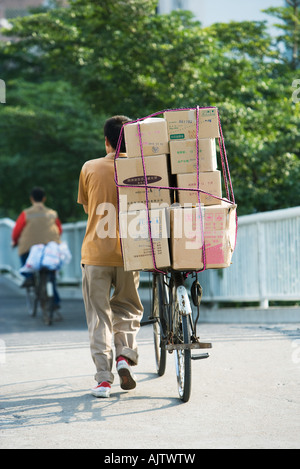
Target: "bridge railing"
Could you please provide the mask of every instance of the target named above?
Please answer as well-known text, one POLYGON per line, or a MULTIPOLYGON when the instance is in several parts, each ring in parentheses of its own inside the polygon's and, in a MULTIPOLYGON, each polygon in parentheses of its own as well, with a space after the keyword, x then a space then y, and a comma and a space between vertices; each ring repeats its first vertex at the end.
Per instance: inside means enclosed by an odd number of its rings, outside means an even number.
MULTIPOLYGON (((203 300, 210 302, 259 302, 261 306, 268 307, 269 301, 300 301, 300 207, 296 207, 239 217, 237 243, 231 265, 228 269, 208 270, 199 274, 199 279, 204 291, 203 300)), ((60 273, 59 280, 62 283, 80 284, 81 280, 80 258, 82 241, 85 233, 86 222, 63 224, 63 240, 67 242, 72 254, 72 262, 65 266, 60 273)), ((20 265, 17 250, 11 247, 11 232, 14 224, 12 220, 5 218, 0 220, 0 270, 8 270, 17 275, 20 265)), ((148 273, 141 273, 141 278, 148 279, 148 273)))
POLYGON ((200 274, 200 282, 203 287, 205 299, 209 301, 222 302, 259 302, 262 307, 268 307, 269 301, 300 301, 300 207, 273 211, 239 217, 237 243, 233 257, 232 264, 229 268, 220 270, 208 270, 200 274))

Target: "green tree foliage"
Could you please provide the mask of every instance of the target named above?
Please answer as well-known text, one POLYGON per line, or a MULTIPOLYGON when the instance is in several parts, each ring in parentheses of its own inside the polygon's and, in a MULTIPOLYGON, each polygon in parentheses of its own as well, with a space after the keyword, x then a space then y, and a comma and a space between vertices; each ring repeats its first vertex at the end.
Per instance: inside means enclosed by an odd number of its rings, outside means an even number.
MULTIPOLYGON (((114 114, 124 113, 134 119, 165 109, 213 105, 219 108, 233 184, 240 214, 300 205, 299 180, 299 104, 292 100, 292 83, 297 78, 295 62, 287 59, 278 44, 274 44, 263 22, 239 22, 221 23, 204 28, 188 12, 176 11, 166 15, 156 15, 155 10, 156 0, 122 0, 108 1, 72 0, 68 8, 55 8, 15 20, 10 34, 12 39, 3 43, 0 48, 0 76, 7 83, 7 104, 0 107, 0 188, 0 216, 15 216, 27 203, 26 196, 32 185, 41 184, 47 189, 49 202, 58 209, 64 222, 82 216, 76 204, 77 183, 81 165, 85 160, 104 155, 102 127, 105 119, 114 114)), ((282 9, 275 12, 288 24, 282 9)))
POLYGON ((34 185, 44 186, 47 191, 47 202, 58 210, 64 220, 76 220, 81 213, 76 203, 79 169, 86 159, 92 159, 103 150, 102 140, 103 136, 101 119, 92 115, 81 94, 67 82, 63 81, 46 82, 37 84, 22 80, 15 80, 10 81, 10 88, 7 99, 9 105, 3 109, 0 118, 1 125, 0 156, 1 171, 0 176, 0 217, 2 210, 3 215, 14 217, 19 210, 29 204, 29 193, 34 185))
POLYGON ((283 44, 284 48, 284 54, 281 59, 285 62, 288 62, 293 70, 299 69, 300 63, 299 48, 300 50, 300 0, 287 0, 288 6, 285 7, 269 8, 263 11, 281 20, 276 25, 282 32, 276 39, 277 44, 283 44))

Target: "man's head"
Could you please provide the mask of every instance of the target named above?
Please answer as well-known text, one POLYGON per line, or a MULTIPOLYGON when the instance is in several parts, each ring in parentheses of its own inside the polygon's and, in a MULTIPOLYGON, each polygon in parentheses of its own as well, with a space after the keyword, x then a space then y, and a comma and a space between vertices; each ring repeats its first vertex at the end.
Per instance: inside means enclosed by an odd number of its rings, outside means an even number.
MULTIPOLYGON (((105 140, 109 143, 113 150, 116 150, 119 138, 120 132, 124 123, 129 122, 132 120, 127 117, 122 115, 118 115, 110 118, 105 122, 104 128, 104 132, 105 140)), ((121 144, 120 150, 121 152, 125 152, 126 151, 124 138, 123 137, 121 144)))
POLYGON ((45 190, 41 187, 34 187, 31 192, 30 194, 30 198, 32 202, 44 202, 46 198, 45 190))

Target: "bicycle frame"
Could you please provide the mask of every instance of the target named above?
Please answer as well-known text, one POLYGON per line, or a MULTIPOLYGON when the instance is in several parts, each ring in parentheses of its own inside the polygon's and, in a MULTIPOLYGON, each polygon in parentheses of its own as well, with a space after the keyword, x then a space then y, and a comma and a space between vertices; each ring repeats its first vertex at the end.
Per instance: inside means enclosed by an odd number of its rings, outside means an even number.
MULTIPOLYGON (((199 310, 200 300, 197 301, 198 312, 196 322, 194 324, 193 314, 189 297, 187 290, 184 284, 184 277, 182 273, 176 271, 172 271, 167 274, 153 273, 153 296, 152 315, 149 319, 153 322, 154 332, 155 353, 157 366, 157 371, 160 377, 164 374, 166 363, 166 352, 172 353, 175 352, 175 359, 178 388, 180 398, 185 402, 189 400, 191 389, 191 359, 196 360, 209 357, 208 353, 204 353, 194 356, 191 355, 191 351, 195 349, 205 349, 213 347, 210 343, 201 342, 196 335, 196 324, 199 317, 199 310), (160 349, 160 354, 158 350, 158 342, 160 349)), ((195 296, 192 294, 193 304, 195 296)))
POLYGON ((170 274, 169 283, 165 281, 166 275, 162 281, 166 288, 166 291, 164 297, 164 302, 167 313, 166 321, 168 328, 167 335, 162 330, 163 340, 165 340, 164 348, 169 351, 181 349, 196 349, 211 348, 211 344, 209 343, 200 342, 196 336, 196 324, 193 319, 193 314, 189 297, 188 292, 185 286, 182 273, 175 271, 171 271, 170 274), (176 344, 172 343, 172 335, 174 332, 174 316, 173 312, 175 303, 178 305, 178 311, 180 316, 185 316, 188 318, 191 329, 191 337, 192 343, 188 344, 176 344))
POLYGON ((184 315, 192 314, 192 311, 186 288, 182 285, 178 287, 177 288, 176 293, 180 311, 181 314, 184 315))

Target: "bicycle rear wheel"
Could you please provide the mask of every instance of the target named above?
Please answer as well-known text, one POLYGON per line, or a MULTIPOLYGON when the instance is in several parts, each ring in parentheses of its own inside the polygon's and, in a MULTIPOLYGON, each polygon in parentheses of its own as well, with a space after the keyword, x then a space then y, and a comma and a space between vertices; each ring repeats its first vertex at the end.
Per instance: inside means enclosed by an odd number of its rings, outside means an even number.
POLYGON ((33 278, 33 284, 27 287, 26 290, 26 296, 27 306, 28 312, 30 316, 35 317, 37 313, 38 301, 38 290, 37 292, 38 287, 36 275, 34 273, 33 278))
POLYGON ((153 325, 154 347, 155 353, 156 369, 159 376, 163 376, 165 372, 166 366, 166 351, 163 346, 163 340, 164 333, 166 329, 165 318, 165 300, 163 280, 161 276, 157 274, 153 274, 152 297, 152 313, 151 318, 154 320, 153 325))
MULTIPOLYGON (((175 351, 175 364, 177 380, 178 391, 180 399, 184 402, 186 402, 189 400, 191 392, 191 349, 180 349, 175 351)), ((190 330, 189 321, 187 316, 181 316, 180 327, 182 332, 181 333, 182 340, 184 344, 191 344, 191 335, 190 330)))
POLYGON ((192 373, 191 366, 191 349, 187 347, 191 344, 191 331, 190 320, 191 308, 188 296, 182 280, 178 275, 172 290, 173 302, 172 300, 173 308, 172 316, 173 322, 173 334, 175 346, 179 347, 175 349, 175 365, 178 391, 180 399, 185 403, 189 400, 191 392, 192 373))
POLYGON ((46 325, 52 325, 53 319, 54 307, 53 285, 49 277, 49 272, 46 270, 40 270, 39 293, 39 299, 41 307, 43 314, 43 320, 46 325))

